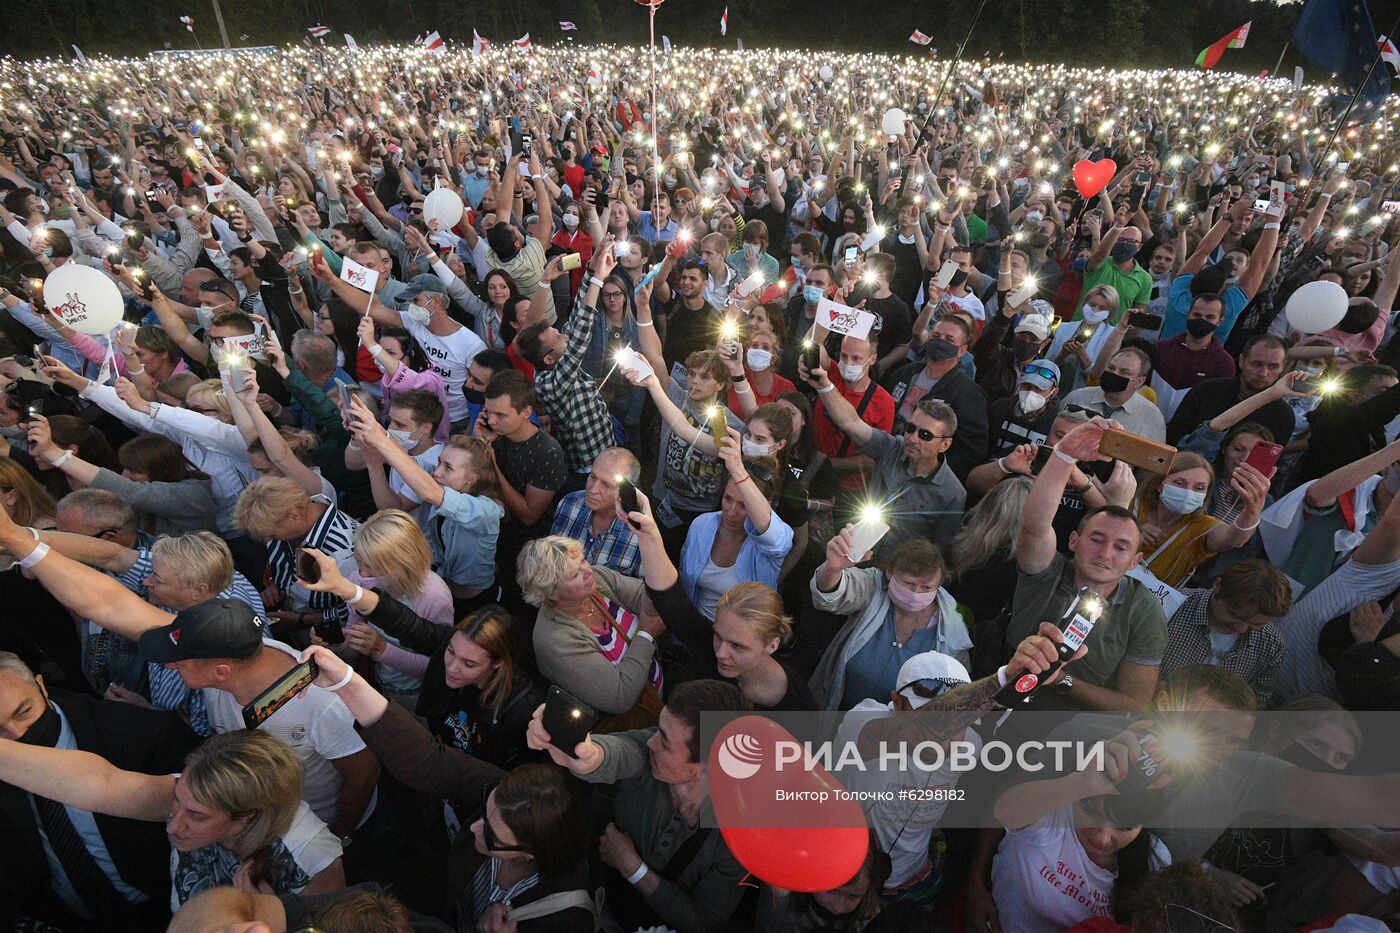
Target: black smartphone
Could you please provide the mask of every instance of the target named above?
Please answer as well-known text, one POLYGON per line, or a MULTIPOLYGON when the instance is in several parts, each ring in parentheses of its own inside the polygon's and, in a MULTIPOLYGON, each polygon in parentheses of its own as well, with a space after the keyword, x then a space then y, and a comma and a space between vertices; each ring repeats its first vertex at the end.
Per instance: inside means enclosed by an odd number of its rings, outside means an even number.
POLYGON ((1321 390, 1324 386, 1326 380, 1320 377, 1307 377, 1296 379, 1292 384, 1292 388, 1296 391, 1308 393, 1315 393, 1321 390))
POLYGON ((548 690, 541 722, 549 736, 552 745, 571 756, 579 743, 586 739, 597 718, 597 713, 592 708, 557 686, 551 686, 548 690))
POLYGON ((1083 344, 1093 337, 1096 329, 1096 325, 1085 325, 1076 333, 1076 339, 1083 344))
POLYGON ((624 476, 619 476, 617 482, 619 499, 625 513, 639 512, 638 492, 634 484, 624 476))
POLYGON ((814 341, 804 341, 802 353, 803 360, 806 367, 811 373, 820 367, 820 346, 814 341))
POLYGON ((294 667, 267 688, 244 707, 242 712, 245 726, 250 729, 256 728, 302 691, 312 684, 320 672, 314 660, 309 659, 294 667))
POLYGON ((1129 314, 1128 321, 1130 326, 1150 331, 1155 331, 1160 330, 1163 324, 1164 320, 1162 316, 1144 312, 1133 312, 1129 314))
POLYGON ((306 549, 299 549, 297 560, 297 573, 299 578, 313 584, 319 582, 321 577, 320 566, 313 556, 306 549))
POLYGON ((1049 459, 1053 452, 1053 445, 1045 444, 1041 444, 1038 448, 1037 452, 1030 465, 1030 471, 1032 476, 1038 476, 1044 466, 1048 463, 1049 459))
POLYGON ((329 645, 337 645, 343 643, 345 639, 343 627, 338 619, 332 618, 322 618, 313 623, 313 629, 318 637, 329 645))
POLYGON ((342 413, 347 419, 352 409, 351 401, 352 395, 350 387, 343 381, 337 380, 337 386, 342 406, 342 413))
POLYGON ((532 134, 521 134, 520 140, 521 144, 520 152, 528 158, 531 156, 532 134))
POLYGON ((856 261, 858 253, 858 246, 848 246, 844 252, 844 262, 846 266, 853 266, 856 261))
POLYGON ((1088 460, 1077 463, 1080 470, 1088 477, 1097 479, 1102 482, 1109 482, 1116 462, 1112 460, 1106 461, 1088 460))

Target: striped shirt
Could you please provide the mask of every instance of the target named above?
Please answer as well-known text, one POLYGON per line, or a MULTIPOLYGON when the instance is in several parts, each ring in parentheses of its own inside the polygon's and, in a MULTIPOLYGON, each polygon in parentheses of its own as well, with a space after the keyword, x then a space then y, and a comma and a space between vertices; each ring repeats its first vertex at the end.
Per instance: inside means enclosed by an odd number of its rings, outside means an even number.
POLYGON ((475 929, 480 919, 492 905, 499 903, 508 905, 516 898, 539 885, 540 881, 538 873, 531 874, 507 888, 501 888, 497 882, 500 860, 488 857, 478 869, 470 886, 463 892, 456 905, 460 929, 475 929))
POLYGON ((289 599, 289 608, 299 611, 320 611, 324 618, 337 620, 343 625, 348 622, 349 612, 343 601, 329 593, 306 590, 297 583, 297 551, 302 548, 319 549, 339 565, 353 556, 353 535, 358 527, 357 521, 338 509, 332 501, 323 495, 312 496, 310 501, 327 506, 325 510, 302 541, 294 547, 286 541, 268 540, 266 544, 268 555, 268 577, 289 599))
MULTIPOLYGON (((595 592, 593 599, 596 605, 611 622, 605 632, 589 631, 598 642, 600 653, 615 666, 620 664, 639 630, 638 616, 622 605, 595 592)), ((663 678, 662 669, 657 659, 653 656, 648 667, 647 679, 660 695, 663 688, 663 678)))
POLYGON ((610 526, 596 535, 592 530, 593 511, 585 504, 586 492, 581 490, 567 495, 560 501, 550 533, 569 537, 579 541, 583 546, 585 561, 591 565, 604 566, 631 577, 641 577, 639 548, 635 533, 622 519, 614 518, 610 526))

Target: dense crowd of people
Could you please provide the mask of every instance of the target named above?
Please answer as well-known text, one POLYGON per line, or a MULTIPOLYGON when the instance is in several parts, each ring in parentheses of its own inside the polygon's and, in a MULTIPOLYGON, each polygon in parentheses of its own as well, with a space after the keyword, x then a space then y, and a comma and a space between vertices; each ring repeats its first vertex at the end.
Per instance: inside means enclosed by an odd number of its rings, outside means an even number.
MULTIPOLYGON (((1391 322, 1400 286, 1400 143, 1391 109, 1330 139, 1342 105, 1328 90, 1239 76, 963 63, 939 93, 944 62, 814 53, 668 51, 657 58, 609 47, 439 55, 397 48, 0 64, 0 775, 0 926, 7 930, 652 930, 1293 931, 1345 913, 1391 916, 1400 905, 1400 835, 1376 801, 1400 765, 1354 713, 1400 708, 1400 341, 1391 322), (1000 726, 998 691, 1044 674, 1029 708, 1075 713, 1108 752, 1103 768, 1004 785, 981 773, 944 775, 949 786, 993 788, 997 829, 960 829, 951 803, 867 807, 869 853, 852 878, 824 892, 758 886, 711 821, 701 714, 826 710, 837 734, 864 746, 928 712, 959 711, 979 742, 1000 726), (1148 744, 1134 723, 1207 709, 1230 716, 1204 767, 1127 804, 1127 767, 1148 744), (120 289, 125 317, 109 334, 85 334, 45 301, 44 281, 70 263, 97 269, 120 289), (593 713, 589 734, 570 748, 551 741, 547 712, 559 697, 593 713), (1318 330, 1292 296, 1319 281, 1344 291, 1345 314, 1318 330), (1103 611, 1082 645, 1066 644, 1060 618, 1087 598, 1103 611), (1070 176, 1077 160, 1114 160, 1112 180, 1086 199, 1070 176), (838 329, 828 303, 861 312, 838 329)), ((914 780, 891 773, 859 778, 885 789, 914 780)))

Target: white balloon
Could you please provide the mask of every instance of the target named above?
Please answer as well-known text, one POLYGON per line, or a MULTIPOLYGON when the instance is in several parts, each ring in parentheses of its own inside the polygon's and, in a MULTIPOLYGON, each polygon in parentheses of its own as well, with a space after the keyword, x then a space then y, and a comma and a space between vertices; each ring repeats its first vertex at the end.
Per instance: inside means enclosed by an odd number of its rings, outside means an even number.
POLYGON ((822 81, 831 81, 834 75, 834 73, 830 66, 824 64, 819 67, 819 76, 822 81))
POLYGON ((898 136, 903 134, 905 122, 907 118, 905 112, 898 108, 893 108, 885 113, 882 120, 882 127, 885 134, 889 136, 898 136))
POLYGON ((49 274, 43 284, 44 303, 57 318, 77 332, 92 335, 106 335, 121 322, 124 306, 123 298, 115 283, 104 273, 92 267, 69 261, 49 274))
POLYGON ((1346 314, 1349 298, 1345 289, 1337 283, 1326 281, 1313 281, 1300 286, 1288 299, 1285 310, 1287 320, 1294 329, 1305 334, 1319 333, 1335 327, 1346 314))
POLYGON ((464 205, 459 195, 450 188, 440 187, 429 193, 424 202, 424 222, 438 220, 443 230, 449 229, 461 220, 464 210, 464 205))

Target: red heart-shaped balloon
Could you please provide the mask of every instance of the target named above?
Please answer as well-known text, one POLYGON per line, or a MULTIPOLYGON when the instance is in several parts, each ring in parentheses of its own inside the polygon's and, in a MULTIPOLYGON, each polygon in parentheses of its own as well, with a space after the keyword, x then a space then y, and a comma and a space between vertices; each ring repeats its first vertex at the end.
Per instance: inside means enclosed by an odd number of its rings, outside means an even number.
POLYGON ((1080 195, 1086 199, 1094 197, 1104 189, 1117 173, 1116 163, 1109 158, 1096 162, 1081 159, 1073 166, 1073 177, 1080 195))
POLYGON ((866 857, 869 841, 867 823, 859 802, 844 796, 845 788, 820 764, 807 757, 790 732, 777 723, 757 714, 737 718, 720 730, 710 752, 707 774, 715 816, 732 854, 750 872, 763 881, 790 890, 809 892, 829 890, 850 882, 866 857))

